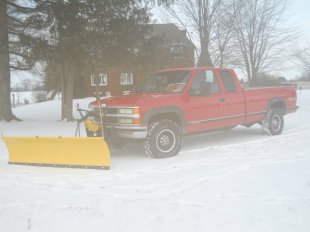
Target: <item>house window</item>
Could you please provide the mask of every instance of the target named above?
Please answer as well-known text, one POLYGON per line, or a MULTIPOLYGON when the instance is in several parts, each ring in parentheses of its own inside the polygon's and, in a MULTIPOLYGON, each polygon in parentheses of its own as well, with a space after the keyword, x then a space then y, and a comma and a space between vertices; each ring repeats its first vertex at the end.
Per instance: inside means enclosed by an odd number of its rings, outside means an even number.
POLYGON ((128 50, 130 54, 131 54, 136 57, 139 55, 139 49, 137 48, 129 48, 128 50))
POLYGON ((121 85, 132 85, 133 83, 133 73, 121 73, 120 80, 121 85))
POLYGON ((182 43, 174 43, 176 44, 172 44, 171 48, 170 46, 170 51, 172 58, 177 60, 182 59, 183 59, 184 55, 184 47, 182 43))
MULTIPOLYGON (((99 86, 106 86, 107 84, 107 75, 106 73, 102 73, 100 74, 99 75, 99 86)), ((96 79, 94 74, 92 75, 91 76, 91 86, 96 86, 96 79)))

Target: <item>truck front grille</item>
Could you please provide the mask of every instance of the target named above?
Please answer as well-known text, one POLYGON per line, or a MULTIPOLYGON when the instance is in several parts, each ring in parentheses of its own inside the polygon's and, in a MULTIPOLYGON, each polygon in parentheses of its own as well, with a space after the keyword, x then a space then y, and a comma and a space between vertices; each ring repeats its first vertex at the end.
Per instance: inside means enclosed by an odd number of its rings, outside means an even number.
POLYGON ((114 124, 118 124, 118 118, 114 117, 107 117, 104 119, 104 123, 107 124, 111 125, 114 124))
POLYGON ((106 114, 118 114, 118 108, 106 108, 105 110, 106 114))
MULTIPOLYGON (((113 107, 103 107, 102 110, 103 123, 106 125, 112 126, 113 125, 120 125, 120 119, 122 118, 129 119, 137 118, 141 117, 137 114, 132 115, 128 114, 128 115, 119 113, 119 108, 113 107)), ((94 112, 93 115, 93 120, 98 123, 100 123, 100 115, 98 107, 94 112)))

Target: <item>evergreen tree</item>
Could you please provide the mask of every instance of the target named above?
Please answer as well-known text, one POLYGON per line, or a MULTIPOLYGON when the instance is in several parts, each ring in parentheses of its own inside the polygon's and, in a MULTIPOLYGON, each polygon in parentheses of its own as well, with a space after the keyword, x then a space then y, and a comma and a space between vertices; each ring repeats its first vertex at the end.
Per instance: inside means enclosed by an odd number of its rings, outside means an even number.
MULTIPOLYGON (((22 42, 27 40, 27 36, 24 32, 24 19, 28 14, 32 12, 32 8, 27 6, 18 4, 16 0, 1 0, 0 3, 0 71, 0 120, 10 121, 13 120, 17 120, 16 116, 12 112, 11 108, 10 93, 10 81, 11 83, 10 69, 21 70, 27 70, 31 68, 31 64, 33 64, 27 55, 27 53, 23 46, 21 46, 22 42), (25 62, 27 58, 29 60, 25 62)), ((27 43, 32 43, 29 39, 27 43)))
MULTIPOLYGON (((35 12, 27 21, 28 26, 39 32, 39 40, 46 38, 45 50, 39 47, 44 43, 36 43, 39 45, 31 51, 35 52, 39 50, 43 51, 34 55, 38 61, 41 60, 47 65, 45 71, 48 83, 53 83, 56 88, 60 88, 62 93, 62 119, 72 120, 72 101, 73 97, 74 83, 80 83, 85 84, 80 80, 84 76, 89 76, 97 73, 100 65, 106 65, 125 64, 130 61, 130 49, 137 40, 142 39, 145 26, 149 21, 148 9, 146 4, 141 1, 125 0, 107 1, 91 0, 87 1, 81 0, 44 0, 36 2, 35 12)), ((79 87, 83 90, 83 85, 79 87)))

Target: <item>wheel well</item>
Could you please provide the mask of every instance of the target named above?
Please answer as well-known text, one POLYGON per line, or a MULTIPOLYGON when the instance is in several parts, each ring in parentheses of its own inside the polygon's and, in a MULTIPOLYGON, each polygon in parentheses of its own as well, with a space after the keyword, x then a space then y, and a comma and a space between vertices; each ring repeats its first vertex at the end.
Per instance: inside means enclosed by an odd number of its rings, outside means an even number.
POLYGON ((270 105, 269 109, 275 109, 280 110, 284 115, 286 112, 286 106, 284 102, 282 101, 277 101, 279 102, 275 102, 270 105))

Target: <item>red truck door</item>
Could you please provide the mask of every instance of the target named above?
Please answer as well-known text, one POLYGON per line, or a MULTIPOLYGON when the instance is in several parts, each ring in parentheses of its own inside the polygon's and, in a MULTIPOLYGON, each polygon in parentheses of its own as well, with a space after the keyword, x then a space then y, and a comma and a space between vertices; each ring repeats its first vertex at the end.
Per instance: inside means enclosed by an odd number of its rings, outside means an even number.
POLYGON ((225 99, 223 93, 221 92, 219 84, 216 76, 213 70, 198 70, 192 82, 192 84, 188 93, 188 100, 185 105, 185 115, 188 123, 187 126, 187 130, 189 133, 207 130, 219 127, 220 118, 224 117, 225 111, 225 99), (211 95, 207 96, 203 93, 201 87, 204 82, 209 82, 211 86, 211 95))
POLYGON ((240 85, 239 81, 236 75, 233 70, 227 70, 221 69, 216 71, 218 75, 220 78, 220 83, 222 86, 223 91, 224 89, 224 99, 225 105, 224 103, 225 120, 223 120, 222 125, 223 126, 231 126, 243 123, 245 118, 245 98, 243 90, 240 85))

